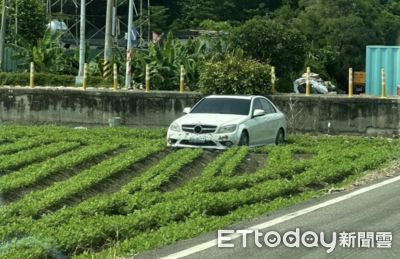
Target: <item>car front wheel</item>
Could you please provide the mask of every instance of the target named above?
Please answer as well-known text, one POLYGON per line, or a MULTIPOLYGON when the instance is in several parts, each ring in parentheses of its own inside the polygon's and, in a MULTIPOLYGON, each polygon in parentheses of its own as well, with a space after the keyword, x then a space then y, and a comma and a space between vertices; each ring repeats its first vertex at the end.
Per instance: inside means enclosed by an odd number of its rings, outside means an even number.
POLYGON ((249 137, 247 132, 245 131, 243 131, 240 138, 239 143, 238 145, 241 146, 248 146, 249 144, 249 137))
POLYGON ((280 129, 279 130, 276 137, 275 143, 276 145, 280 145, 284 144, 284 132, 282 128, 280 129))

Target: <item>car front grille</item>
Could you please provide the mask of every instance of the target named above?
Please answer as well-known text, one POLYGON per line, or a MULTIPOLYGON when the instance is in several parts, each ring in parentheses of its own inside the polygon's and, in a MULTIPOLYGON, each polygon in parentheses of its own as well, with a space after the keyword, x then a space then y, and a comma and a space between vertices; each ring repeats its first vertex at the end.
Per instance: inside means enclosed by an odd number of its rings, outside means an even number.
POLYGON ((200 134, 205 134, 214 133, 216 130, 217 126, 213 125, 203 125, 185 124, 187 125, 182 125, 182 130, 186 132, 200 134))
POLYGON ((206 141, 202 143, 190 142, 192 141, 187 140, 183 140, 179 143, 183 145, 201 146, 216 146, 216 143, 212 141, 206 141))

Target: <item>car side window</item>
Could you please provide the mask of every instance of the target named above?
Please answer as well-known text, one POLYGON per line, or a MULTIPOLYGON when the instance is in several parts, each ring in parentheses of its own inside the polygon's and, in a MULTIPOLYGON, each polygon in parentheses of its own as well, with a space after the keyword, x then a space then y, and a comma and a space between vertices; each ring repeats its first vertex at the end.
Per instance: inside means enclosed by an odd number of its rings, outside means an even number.
POLYGON ((255 99, 253 103, 253 107, 252 112, 255 113, 253 112, 257 109, 265 110, 264 109, 260 101, 260 99, 255 99))
POLYGON ((260 100, 262 101, 260 101, 262 105, 263 109, 266 113, 267 114, 276 113, 276 109, 273 107, 271 103, 266 100, 262 99, 260 100))

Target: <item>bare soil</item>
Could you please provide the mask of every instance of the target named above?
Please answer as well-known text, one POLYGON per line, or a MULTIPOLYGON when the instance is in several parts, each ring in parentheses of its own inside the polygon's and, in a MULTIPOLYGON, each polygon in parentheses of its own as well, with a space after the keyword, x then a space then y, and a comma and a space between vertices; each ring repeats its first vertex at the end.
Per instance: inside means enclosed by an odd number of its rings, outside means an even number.
POLYGON ((251 174, 262 168, 266 167, 268 159, 268 155, 264 153, 249 153, 242 163, 235 169, 234 174, 235 175, 251 174))
POLYGON ((172 191, 185 185, 189 181, 194 178, 200 175, 203 170, 215 157, 219 152, 217 151, 204 151, 203 155, 198 158, 191 163, 185 166, 173 177, 172 177, 170 181, 161 188, 162 191, 167 192, 172 191))

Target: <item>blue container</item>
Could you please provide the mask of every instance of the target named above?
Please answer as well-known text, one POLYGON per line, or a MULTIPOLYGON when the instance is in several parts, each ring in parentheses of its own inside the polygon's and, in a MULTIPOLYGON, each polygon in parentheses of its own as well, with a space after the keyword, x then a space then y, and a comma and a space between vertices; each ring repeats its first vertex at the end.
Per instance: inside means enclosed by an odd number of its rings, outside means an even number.
POLYGON ((381 96, 382 89, 381 84, 382 83, 381 76, 381 71, 382 67, 385 71, 386 83, 386 92, 387 96, 397 96, 397 87, 400 83, 400 46, 367 46, 366 61, 366 94, 373 96, 381 96))

